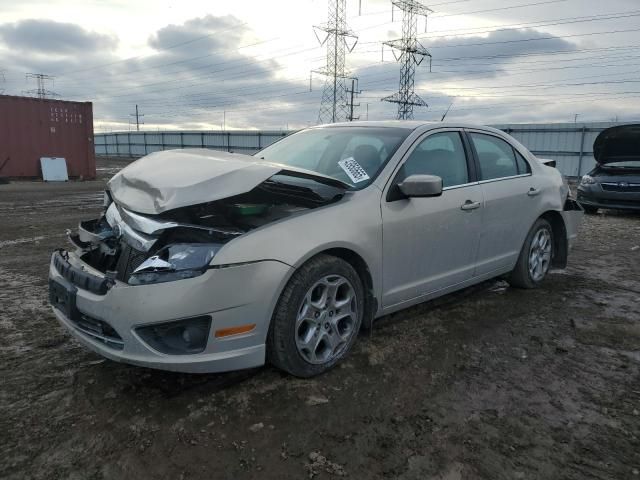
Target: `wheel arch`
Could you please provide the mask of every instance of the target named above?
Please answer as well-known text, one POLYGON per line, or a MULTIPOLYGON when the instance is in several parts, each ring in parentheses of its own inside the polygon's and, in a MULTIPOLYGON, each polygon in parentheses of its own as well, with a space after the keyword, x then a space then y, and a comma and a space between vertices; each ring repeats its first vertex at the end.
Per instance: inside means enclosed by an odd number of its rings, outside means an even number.
POLYGON ((365 306, 362 323, 365 329, 370 329, 372 325, 373 320, 378 308, 378 304, 375 292, 372 273, 367 263, 356 251, 343 247, 333 247, 320 252, 318 254, 330 255, 341 259, 350 264, 356 271, 362 282, 365 292, 365 306))
POLYGON ((552 266, 556 268, 566 268, 568 257, 568 250, 567 229, 562 215, 557 210, 550 210, 539 216, 549 222, 552 228, 553 238, 553 251, 552 266))
MULTIPOLYGON (((276 299, 276 303, 290 280, 298 269, 316 257, 322 255, 328 255, 339 258, 352 266, 355 270, 362 282, 365 293, 365 308, 363 314, 362 326, 366 329, 370 329, 378 310, 379 302, 376 293, 376 281, 370 265, 356 250, 343 245, 333 245, 315 250, 295 263, 294 267, 281 286, 276 299)), ((272 310, 275 311, 275 303, 272 310)))

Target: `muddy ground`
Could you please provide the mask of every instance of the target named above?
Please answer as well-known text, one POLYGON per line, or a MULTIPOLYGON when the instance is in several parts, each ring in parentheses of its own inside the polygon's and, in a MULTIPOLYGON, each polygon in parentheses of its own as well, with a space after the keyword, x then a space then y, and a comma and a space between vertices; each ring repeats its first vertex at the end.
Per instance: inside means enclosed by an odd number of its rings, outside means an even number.
POLYGON ((640 479, 640 215, 606 213, 586 218, 568 270, 553 272, 540 290, 517 291, 496 280, 378 321, 371 336, 362 334, 348 360, 334 371, 313 380, 297 380, 270 367, 221 375, 183 375, 143 369, 106 361, 81 347, 59 327, 47 304, 47 270, 50 251, 65 244, 64 231, 82 219, 98 214, 104 179, 118 168, 118 163, 101 161, 100 181, 60 184, 14 183, 0 187, 0 479, 76 479, 169 478, 174 479, 323 478, 476 479, 640 479))

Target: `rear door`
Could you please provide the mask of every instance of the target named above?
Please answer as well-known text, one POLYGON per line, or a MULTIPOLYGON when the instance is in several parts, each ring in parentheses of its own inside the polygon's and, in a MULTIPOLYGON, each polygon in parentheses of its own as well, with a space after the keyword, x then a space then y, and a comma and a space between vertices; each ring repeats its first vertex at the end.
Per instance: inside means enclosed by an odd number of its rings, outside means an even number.
POLYGON ((526 159, 508 142, 499 136, 484 131, 466 130, 475 156, 479 181, 484 199, 484 207, 482 211, 482 226, 479 243, 476 272, 476 276, 514 267, 521 248, 528 232, 540 211, 541 191, 526 159))
POLYGON ((381 203, 383 226, 383 306, 387 308, 468 280, 473 277, 480 230, 482 199, 481 187, 476 182, 473 162, 461 130, 445 130, 426 134, 416 142, 395 171, 391 182, 386 186, 381 203), (412 174, 430 174, 440 176, 443 180, 443 192, 441 196, 425 198, 394 198, 393 191, 401 181, 412 174))

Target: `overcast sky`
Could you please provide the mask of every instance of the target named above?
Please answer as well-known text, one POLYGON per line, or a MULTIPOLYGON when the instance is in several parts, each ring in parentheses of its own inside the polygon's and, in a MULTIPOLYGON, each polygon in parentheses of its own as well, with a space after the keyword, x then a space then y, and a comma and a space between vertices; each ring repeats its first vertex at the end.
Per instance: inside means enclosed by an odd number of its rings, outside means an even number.
MULTIPOLYGON (((311 28, 326 21, 327 0, 153 0, 25 0, 17 1, 0 0, 0 71, 0 87, 6 94, 19 95, 36 87, 35 81, 24 78, 27 71, 56 76, 46 87, 64 99, 94 102, 95 131, 128 130, 136 103, 144 116, 144 130, 179 128, 190 129, 219 128, 224 120, 226 128, 285 129, 316 124, 324 78, 309 71, 323 67, 325 53, 311 28)), ((563 122, 596 121, 640 119, 640 0, 433 0, 426 34, 422 19, 418 28, 421 43, 433 54, 431 73, 427 61, 416 70, 416 92, 429 103, 429 108, 415 108, 415 119, 438 120, 452 103, 447 119, 482 123, 563 122)), ((362 0, 362 16, 358 11, 358 0, 347 0, 348 25, 360 38, 353 52, 347 55, 347 66, 360 82, 359 117, 373 119, 394 119, 398 106, 379 100, 398 89, 399 67, 388 47, 382 56, 381 42, 401 36, 400 13, 392 23, 390 0, 362 0)))

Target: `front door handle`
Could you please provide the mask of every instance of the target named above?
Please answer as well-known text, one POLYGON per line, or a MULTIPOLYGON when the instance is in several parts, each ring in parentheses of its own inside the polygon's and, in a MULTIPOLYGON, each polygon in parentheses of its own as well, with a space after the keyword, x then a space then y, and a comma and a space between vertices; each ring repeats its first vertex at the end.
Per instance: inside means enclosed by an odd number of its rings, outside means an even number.
POLYGON ((531 197, 538 196, 536 195, 540 194, 540 190, 536 188, 532 187, 531 187, 528 192, 527 195, 531 197))
POLYGON ((459 208, 464 211, 469 211, 474 210, 480 208, 481 204, 480 202, 474 202, 470 200, 468 200, 459 208))

